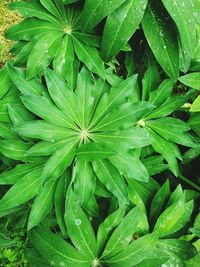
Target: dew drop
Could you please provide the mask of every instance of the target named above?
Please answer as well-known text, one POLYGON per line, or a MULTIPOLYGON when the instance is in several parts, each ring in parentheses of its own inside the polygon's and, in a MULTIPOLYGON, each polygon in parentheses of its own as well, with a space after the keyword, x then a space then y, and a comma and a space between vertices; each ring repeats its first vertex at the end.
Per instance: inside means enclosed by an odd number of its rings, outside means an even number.
POLYGON ((146 4, 142 4, 141 6, 141 10, 144 11, 145 11, 146 7, 146 4))
POLYGON ((75 223, 77 226, 81 225, 82 221, 79 219, 75 219, 75 223))
POLYGON ((163 48, 166 49, 167 47, 165 44, 163 48))

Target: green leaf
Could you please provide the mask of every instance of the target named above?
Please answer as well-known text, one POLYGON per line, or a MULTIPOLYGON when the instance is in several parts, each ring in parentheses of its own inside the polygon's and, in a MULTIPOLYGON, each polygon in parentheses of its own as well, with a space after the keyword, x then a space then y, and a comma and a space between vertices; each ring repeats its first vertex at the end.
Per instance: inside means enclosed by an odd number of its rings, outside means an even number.
POLYGON ((157 86, 158 84, 160 79, 156 64, 154 59, 152 56, 152 54, 148 55, 147 56, 148 62, 148 66, 146 71, 142 80, 142 100, 147 100, 149 95, 152 90, 156 90, 154 89, 158 87, 157 86))
POLYGON ((76 129, 76 127, 72 124, 70 119, 55 106, 49 99, 49 98, 39 96, 27 95, 22 97, 21 98, 24 104, 29 110, 45 120, 51 124, 58 126, 76 129))
POLYGON ((105 93, 100 100, 95 112, 92 120, 90 126, 91 127, 95 125, 111 110, 121 104, 125 102, 132 94, 132 89, 133 91, 137 84, 137 75, 134 75, 124 80, 117 86, 113 87, 110 91, 105 93))
POLYGON ((165 117, 171 114, 176 110, 186 103, 186 102, 190 97, 192 93, 191 91, 184 95, 172 95, 160 106, 153 110, 150 114, 145 117, 148 119, 158 118, 161 117, 165 117))
POLYGON ((163 163, 164 159, 162 156, 151 156, 149 157, 142 160, 142 161, 149 174, 149 176, 153 176, 152 175, 158 174, 164 171, 168 168, 167 164, 163 163))
POLYGON ((120 174, 116 167, 114 167, 110 161, 106 160, 96 160, 92 163, 93 165, 93 167, 96 174, 99 179, 105 186, 118 200, 121 205, 126 204, 127 202, 127 192, 126 185, 124 179, 120 174))
POLYGON ((163 81, 156 90, 153 90, 150 94, 149 100, 152 104, 156 106, 160 106, 171 94, 174 84, 173 80, 167 79, 163 81))
POLYGON ((21 22, 15 25, 8 29, 5 33, 5 37, 8 39, 16 41, 20 40, 24 40, 29 41, 37 35, 44 34, 51 31, 59 31, 59 27, 54 24, 51 23, 46 21, 35 19, 37 18, 27 18, 29 19, 25 19, 21 22))
POLYGON ((20 164, 16 165, 16 167, 10 170, 5 171, 1 173, 0 178, 0 183, 1 185, 8 184, 6 185, 11 184, 11 185, 18 181, 22 178, 28 173, 39 168, 40 168, 37 163, 28 163, 26 164, 20 164))
POLYGON ((25 72, 18 68, 12 66, 8 64, 7 67, 10 77, 12 81, 20 91, 22 94, 27 95, 43 95, 45 91, 45 89, 40 80, 36 78, 29 80, 26 79, 25 72))
POLYGON ((79 119, 79 127, 82 129, 88 129, 90 121, 90 118, 93 107, 94 102, 95 102, 93 95, 93 83, 91 79, 91 75, 89 71, 84 67, 83 67, 78 75, 77 79, 77 83, 76 90, 77 100, 79 119))
POLYGON ((199 79, 200 81, 200 72, 193 72, 195 73, 190 73, 180 77, 179 78, 178 80, 185 85, 194 89, 199 90, 200 90, 199 79))
POLYGON ((82 160, 91 161, 99 159, 104 159, 114 155, 116 152, 115 151, 111 149, 106 146, 99 143, 89 143, 87 144, 81 145, 80 148, 77 149, 77 153, 76 154, 78 159, 82 160))
POLYGON ((64 17, 63 19, 64 14, 63 14, 60 12, 58 12, 62 10, 61 9, 59 10, 56 5, 56 3, 55 3, 50 0, 40 0, 40 2, 45 8, 47 10, 53 15, 59 19, 59 20, 64 22, 65 24, 64 17))
POLYGON ((154 230, 155 231, 157 231, 158 235, 161 237, 169 235, 177 231, 176 230, 176 229, 178 221, 182 216, 184 212, 184 202, 183 197, 182 199, 176 202, 167 208, 159 217, 155 225, 154 230))
MULTIPOLYGON (((145 211, 146 214, 146 210, 145 206, 146 206, 151 202, 153 197, 159 188, 158 184, 154 180, 150 178, 148 183, 134 180, 129 178, 128 180, 127 178, 128 186, 128 193, 130 201, 135 205, 139 207, 140 207, 140 209, 145 211)), ((148 229, 148 225, 147 223, 147 227, 148 229)))
POLYGON ((7 157, 12 159, 26 161, 25 152, 30 148, 32 144, 30 143, 26 143, 22 141, 18 140, 0 140, 0 152, 6 156, 7 157))
POLYGON ((166 0, 162 0, 162 1, 164 5, 171 17, 174 21, 179 31, 179 35, 183 50, 187 51, 187 52, 193 59, 196 45, 196 25, 195 18, 193 13, 194 11, 194 7, 192 3, 194 1, 185 1, 177 0, 172 3, 170 1, 166 0))
POLYGON ((105 71, 103 62, 96 48, 85 45, 85 44, 74 37, 73 38, 73 42, 75 51, 79 60, 85 64, 89 70, 97 74, 104 79, 105 77, 105 71))
POLYGON ((152 144, 153 147, 155 151, 161 154, 165 158, 168 163, 171 170, 174 174, 176 176, 177 176, 179 171, 178 168, 178 163, 176 159, 176 154, 175 156, 172 147, 171 148, 170 143, 150 129, 149 128, 150 133, 154 139, 154 141, 152 144))
POLYGON ((179 70, 179 57, 178 44, 172 23, 169 20, 162 8, 159 4, 152 2, 156 5, 154 6, 150 2, 146 9, 142 22, 142 26, 145 36, 152 51, 158 62, 164 70, 169 76, 172 80, 176 80, 178 78, 179 70))
POLYGON ((191 258, 195 256, 196 252, 196 249, 191 243, 184 240, 176 239, 162 239, 164 240, 159 240, 158 245, 157 244, 158 248, 159 248, 165 251, 167 251, 166 250, 175 254, 181 258, 181 259, 186 260, 191 258))
POLYGON ((10 140, 8 139, 13 140, 18 139, 18 135, 12 130, 12 125, 8 123, 1 123, 0 126, 0 137, 4 138, 5 139, 10 140))
POLYGON ((0 209, 7 209, 16 207, 28 201, 34 197, 38 192, 41 185, 41 178, 42 168, 39 168, 32 171, 31 171, 13 185, 10 190, 6 193, 0 201, 0 209))
POLYGON ((53 67, 57 74, 58 74, 63 78, 65 79, 70 70, 72 63, 73 65, 74 57, 74 53, 72 41, 68 34, 62 39, 62 43, 60 48, 57 52, 54 58, 53 63, 53 67))
POLYGON ((65 202, 67 189, 71 180, 71 174, 69 170, 68 170, 62 174, 57 184, 55 192, 55 207, 56 219, 59 226, 61 230, 63 236, 65 236, 67 235, 67 231, 64 219, 65 206, 65 202))
POLYGON ((0 72, 0 89, 1 87, 0 94, 0 98, 2 98, 8 91, 11 86, 12 83, 7 70, 5 67, 1 69, 0 72))
POLYGON ((191 112, 200 112, 200 96, 198 96, 194 101, 192 104, 191 108, 190 109, 191 112))
POLYGON ((51 180, 47 182, 41 190, 35 199, 31 208, 31 210, 28 221, 28 230, 32 229, 34 227, 40 223, 44 217, 48 214, 52 207, 54 200, 54 195, 56 184, 55 180, 51 180))
POLYGON ((152 225, 153 225, 162 211, 163 211, 166 205, 169 198, 170 193, 170 189, 169 180, 166 180, 166 181, 157 192, 154 197, 151 204, 150 215, 151 226, 152 225))
POLYGON ((138 224, 140 215, 140 209, 136 207, 137 208, 132 209, 124 218, 114 231, 108 241, 105 248, 102 256, 104 260, 111 258, 117 254, 123 249, 124 249, 128 246, 131 241, 133 234, 134 234, 138 224))
POLYGON ((120 266, 127 267, 131 267, 136 265, 146 258, 148 258, 148 256, 155 247, 156 239, 155 235, 151 234, 150 234, 133 241, 129 246, 113 257, 106 261, 107 264, 111 267, 122 267, 120 266))
POLYGON ((7 104, 8 110, 9 115, 12 122, 14 126, 16 126, 22 123, 29 121, 33 121, 34 119, 34 118, 30 112, 21 106, 17 105, 13 105, 7 104))
POLYGON ((18 134, 26 137, 37 138, 48 141, 53 141, 62 139, 66 139, 72 136, 74 136, 74 132, 66 128, 61 127, 53 125, 41 120, 42 121, 37 120, 39 121, 32 121, 23 123, 15 127, 14 128, 14 129, 18 134))
POLYGON ((56 150, 58 150, 64 146, 68 141, 72 141, 76 139, 76 136, 75 138, 71 138, 66 141, 67 140, 63 139, 56 141, 53 142, 49 141, 50 142, 45 141, 41 141, 32 146, 26 153, 27 156, 50 156, 56 152, 56 150))
POLYGON ((90 200, 93 195, 95 189, 96 183, 96 178, 90 162, 79 160, 77 160, 77 161, 74 168, 75 168, 75 174, 74 187, 74 191, 76 198, 80 204, 80 205, 84 205, 85 204, 90 200))
POLYGON ((198 144, 196 140, 190 135, 186 133, 190 128, 187 124, 180 120, 175 118, 161 118, 155 120, 149 121, 145 124, 167 140, 173 142, 186 146, 192 147, 196 147, 198 144))
POLYGON ((90 260, 85 256, 79 252, 72 246, 57 235, 52 233, 52 232, 44 228, 37 228, 39 229, 32 230, 29 234, 29 238, 31 243, 36 249, 46 260, 48 262, 51 264, 60 265, 61 261, 64 265, 68 266, 67 265, 71 267, 76 267, 77 265, 81 267, 88 267, 90 263, 90 260))
POLYGON ((90 30, 96 26, 99 22, 107 16, 109 15, 122 4, 125 0, 118 0, 114 1, 106 0, 102 0, 98 2, 89 0, 86 0, 85 2, 83 11, 81 15, 81 25, 83 25, 83 30, 90 30))
POLYGON ((70 141, 61 148, 54 153, 46 163, 43 170, 42 177, 42 181, 45 182, 49 180, 54 180, 58 178, 67 168, 71 163, 73 159, 75 154, 76 146, 78 140, 77 140, 70 142, 70 141))
POLYGON ((68 203, 66 210, 65 219, 69 235, 73 243, 77 248, 80 252, 89 257, 91 260, 96 258, 97 252, 97 248, 96 239, 91 225, 87 217, 83 211, 80 207, 74 200, 74 198, 71 198, 68 203))
POLYGON ((142 19, 147 2, 147 0, 137 0, 133 1, 131 0, 127 0, 118 8, 111 14, 108 17, 104 28, 102 40, 102 54, 105 61, 109 61, 112 58, 117 55, 124 45, 126 44, 137 29, 142 19), (133 19, 134 16, 134 21, 133 19))
POLYGON ((57 24, 60 25, 59 20, 57 19, 46 11, 39 2, 34 0, 31 0, 27 2, 22 1, 12 2, 9 7, 12 10, 16 10, 24 17, 36 17, 42 20, 46 20, 52 22, 57 25, 57 24))
POLYGON ((126 152, 128 153, 113 156, 109 158, 110 160, 121 173, 123 175, 126 177, 133 178, 133 179, 145 182, 148 182, 149 178, 149 177, 148 173, 146 169, 139 159, 137 155, 131 152, 126 152))
POLYGON ((122 220, 125 214, 125 207, 123 206, 117 210, 107 217, 100 225, 98 229, 97 236, 97 245, 99 254, 101 253, 103 248, 107 242, 108 239, 113 230, 122 220))
POLYGON ((125 151, 127 151, 134 148, 138 148, 146 146, 152 143, 153 139, 150 135, 145 129, 141 128, 134 127, 132 128, 121 131, 111 132, 103 132, 95 133, 95 137, 94 135, 95 140, 104 144, 111 149, 112 149, 121 153, 125 151))
POLYGON ((77 101, 77 97, 75 93, 70 89, 65 81, 58 75, 54 72, 49 69, 45 69, 45 76, 48 88, 48 90, 51 96, 58 108, 62 110, 65 115, 69 117, 73 122, 73 120, 78 124, 79 122, 79 118, 78 120, 76 106, 78 105, 77 101))
POLYGON ((114 109, 109 112, 97 125, 93 130, 95 131, 100 130, 112 131, 121 129, 128 128, 132 125, 136 124, 136 122, 137 122, 150 112, 154 107, 151 103, 143 101, 139 102, 131 103, 125 103, 114 109))
POLYGON ((59 43, 63 34, 62 32, 56 31, 52 31, 48 33, 47 33, 41 37, 40 38, 36 43, 28 59, 27 66, 27 78, 30 79, 41 73, 49 64, 51 60, 56 53, 59 43))

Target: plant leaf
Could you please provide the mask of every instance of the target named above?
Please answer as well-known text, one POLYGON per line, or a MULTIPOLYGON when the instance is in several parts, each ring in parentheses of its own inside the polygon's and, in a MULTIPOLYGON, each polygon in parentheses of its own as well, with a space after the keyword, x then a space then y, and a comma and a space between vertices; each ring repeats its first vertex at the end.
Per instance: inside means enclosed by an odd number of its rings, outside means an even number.
POLYGON ((69 202, 66 209, 65 219, 69 235, 72 241, 79 251, 91 259, 95 259, 97 252, 97 248, 96 239, 91 225, 87 217, 83 211, 77 203, 76 204, 73 198, 69 201, 69 202))
POLYGON ((71 163, 73 159, 75 154, 76 146, 78 140, 73 141, 69 142, 68 142, 60 149, 55 152, 46 163, 43 170, 42 177, 42 182, 45 182, 52 179, 54 180, 58 178, 67 168, 71 163))
POLYGON ((93 195, 95 189, 96 183, 96 178, 90 162, 79 160, 78 159, 75 165, 75 171, 76 173, 74 183, 74 191, 76 198, 80 204, 80 205, 84 205, 85 204, 90 200, 93 195))
POLYGON ((38 168, 38 169, 32 171, 27 174, 21 179, 14 184, 11 188, 3 197, 0 201, 0 209, 7 209, 16 207, 28 201, 34 197, 38 192, 41 184, 41 180, 42 168, 38 168))
POLYGON ((158 6, 153 6, 150 2, 146 9, 142 22, 142 27, 144 31, 145 36, 152 51, 158 62, 164 70, 169 76, 172 80, 176 80, 178 78, 179 68, 179 59, 178 44, 175 33, 171 24, 169 20, 166 21, 166 15, 163 11, 161 7, 158 2, 158 6))
POLYGON ((56 31, 52 31, 48 33, 47 33, 41 37, 40 38, 36 43, 28 59, 27 66, 27 78, 30 79, 41 73, 45 67, 47 67, 51 61, 51 60, 56 53, 59 43, 63 34, 62 32, 56 31))
POLYGON ((77 266, 77 264, 81 267, 86 267, 90 264, 90 260, 82 254, 76 250, 68 243, 62 239, 62 238, 48 230, 44 228, 33 229, 29 234, 29 238, 31 243, 44 258, 51 264, 60 265, 61 261, 64 265, 70 265, 68 266, 73 267, 77 266))
POLYGON ((199 79, 200 81, 200 72, 193 72, 195 73, 190 73, 180 77, 179 78, 178 80, 185 85, 194 89, 199 90, 200 90, 199 79))
POLYGON ((78 149, 76 154, 78 159, 82 160, 91 161, 99 159, 102 159, 107 158, 117 153, 115 151, 111 149, 106 146, 99 143, 89 143, 87 144, 81 145, 78 149))
POLYGON ((168 12, 176 24, 177 27, 179 31, 179 34, 183 49, 184 50, 193 58, 196 45, 196 25, 195 18, 193 14, 194 10, 194 7, 190 1, 185 1, 177 0, 172 3, 169 2, 171 1, 166 0, 162 0, 163 3, 168 12))
POLYGON ((128 246, 137 227, 139 221, 140 213, 140 209, 136 207, 135 207, 127 214, 117 227, 112 234, 107 243, 102 256, 104 260, 111 258, 116 255, 123 249, 124 249, 128 246))
POLYGON ((138 27, 142 19, 147 2, 147 0, 137 0, 133 1, 131 0, 127 0, 118 8, 110 15, 108 17, 104 28, 102 40, 102 54, 105 61, 108 61, 119 53, 123 46, 127 43, 138 27), (134 16, 134 21, 133 19, 134 16))
POLYGON ((109 1, 111 0, 102 0, 98 2, 93 1, 89 0, 86 0, 85 2, 83 11, 81 15, 81 25, 83 25, 83 30, 90 30, 96 26, 99 22, 107 16, 109 15, 122 4, 125 0, 109 1))
POLYGON ((31 208, 31 210, 28 221, 28 230, 32 229, 34 227, 40 223, 44 217, 48 214, 52 207, 54 198, 54 195, 56 184, 55 180, 49 180, 44 186, 35 199, 31 208))
POLYGON ((70 137, 74 136, 74 132, 66 128, 53 125, 41 120, 36 120, 38 121, 32 121, 23 123, 15 127, 14 130, 19 134, 26 137, 37 138, 48 141, 60 140, 61 139, 66 139, 70 137))
POLYGON ((116 155, 109 158, 112 163, 121 173, 123 175, 126 177, 133 178, 133 179, 145 182, 148 182, 149 178, 149 177, 148 173, 146 169, 139 159, 137 155, 131 152, 126 152, 128 153, 116 155))
POLYGON ((38 116, 42 118, 51 124, 58 126, 72 128, 76 128, 71 122, 71 120, 57 108, 53 104, 48 98, 39 96, 27 95, 22 97, 22 100, 24 104, 30 111, 34 113, 38 116))
POLYGON ((105 186, 118 200, 121 205, 126 204, 127 202, 127 194, 126 185, 124 179, 120 174, 117 169, 112 165, 110 161, 106 160, 96 160, 92 163, 93 165, 93 167, 96 174, 99 179, 105 186))
POLYGON ((84 43, 79 41, 77 38, 73 37, 73 42, 75 51, 79 60, 85 64, 89 70, 97 74, 104 79, 105 77, 105 71, 103 62, 99 55, 99 54, 96 48, 85 45, 84 43))

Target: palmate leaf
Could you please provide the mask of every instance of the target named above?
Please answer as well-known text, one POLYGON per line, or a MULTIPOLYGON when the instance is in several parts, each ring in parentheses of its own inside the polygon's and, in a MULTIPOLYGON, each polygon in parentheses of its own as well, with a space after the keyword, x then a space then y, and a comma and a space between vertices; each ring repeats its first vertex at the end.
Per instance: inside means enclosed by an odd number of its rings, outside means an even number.
POLYGON ((29 41, 29 43, 25 42, 19 51, 16 51, 17 57, 17 64, 22 64, 22 66, 27 63, 27 78, 30 79, 38 75, 42 74, 44 69, 49 65, 53 58, 53 66, 57 73, 61 74, 64 79, 70 72, 71 64, 74 62, 74 52, 81 61, 87 66, 89 70, 99 75, 104 79, 105 75, 103 62, 95 47, 99 45, 99 38, 94 35, 81 32, 82 27, 78 19, 80 15, 79 10, 72 7, 65 7, 64 2, 60 3, 51 0, 41 1, 30 0, 32 1, 14 3, 11 5, 11 9, 17 9, 24 17, 28 17, 18 24, 9 29, 6 33, 7 38, 18 41, 25 40, 29 41), (22 56, 27 58, 23 60, 22 56), (61 46, 61 50, 57 48, 61 46))
MULTIPOLYGON (((40 80, 36 79, 26 80, 24 76, 19 72, 26 87, 25 91, 21 90, 23 103, 21 113, 13 105, 10 109, 11 119, 15 125, 14 129, 19 136, 27 139, 31 145, 24 153, 25 161, 31 161, 38 160, 44 164, 39 182, 42 186, 35 196, 29 218, 28 230, 39 224, 50 211, 55 202, 56 214, 63 236, 67 238, 67 232, 63 216, 64 209, 69 200, 69 193, 68 186, 71 185, 75 193, 76 200, 89 216, 98 218, 100 214, 99 203, 96 199, 97 195, 103 198, 113 198, 111 210, 130 202, 127 191, 127 183, 136 180, 146 183, 149 179, 148 172, 140 160, 140 150, 130 151, 131 149, 140 148, 150 145, 154 141, 147 130, 139 127, 139 121, 144 120, 148 127, 148 117, 153 111, 154 106, 148 102, 135 100, 133 90, 138 90, 137 75, 133 75, 126 80, 114 76, 113 80, 118 80, 113 88, 101 78, 91 75, 84 67, 75 79, 75 86, 71 87, 59 74, 49 69, 45 70, 45 75, 41 88, 41 93, 36 94, 29 89, 28 82, 36 81, 34 87, 40 80), (66 179, 65 174, 69 166, 70 172, 66 179), (24 112, 26 106, 30 111, 24 112), (15 119, 19 113, 19 120, 15 119), (96 191, 96 182, 99 187, 96 191), (34 117, 27 115, 32 113, 34 117)), ((137 227, 143 234, 148 232, 148 222, 144 213, 137 227)), ((144 210, 140 196, 133 200, 144 210)), ((184 124, 180 128, 185 132, 190 128, 184 124)), ((95 261, 100 252, 96 251, 95 255, 90 261, 95 261)), ((17 68, 10 66, 11 70, 17 75, 17 68)), ((174 152, 175 148, 170 144, 170 148, 174 152)), ((67 212, 64 219, 67 223, 67 212)), ((133 188, 139 186, 133 183, 133 188)), ((130 243, 127 236, 127 246, 130 243)), ((77 247, 78 241, 73 244, 77 247)), ((44 222, 49 221, 46 217, 44 222)), ((112 80, 112 73, 109 78, 112 80)))

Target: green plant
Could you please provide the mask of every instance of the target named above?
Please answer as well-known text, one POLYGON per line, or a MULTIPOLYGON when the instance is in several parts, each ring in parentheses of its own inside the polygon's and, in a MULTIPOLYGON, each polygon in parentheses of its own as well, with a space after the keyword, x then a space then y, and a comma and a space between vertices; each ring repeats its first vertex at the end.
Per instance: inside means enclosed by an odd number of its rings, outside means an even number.
POLYGON ((3 247, 2 264, 21 266, 104 266, 129 267, 138 266, 145 267, 192 266, 199 262, 199 217, 198 203, 200 195, 199 172, 195 170, 200 151, 199 82, 200 78, 199 35, 200 24, 199 20, 200 8, 199 2, 195 0, 164 0, 160 1, 146 0, 104 0, 100 1, 88 0, 83 1, 73 0, 56 1, 50 0, 30 0, 28 1, 14 1, 10 6, 11 10, 17 10, 24 19, 6 31, 5 36, 15 42, 11 50, 15 58, 4 65, 0 71, 0 153, 1 167, 0 181, 1 189, 0 211, 2 230, 0 241, 3 247), (23 231, 17 239, 20 246, 15 246, 15 238, 17 231, 23 231), (6 245, 15 247, 6 249, 6 245))

